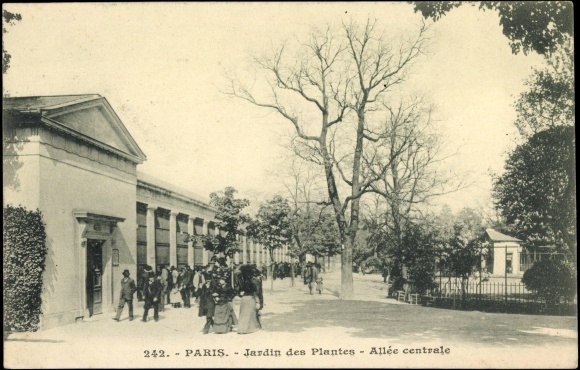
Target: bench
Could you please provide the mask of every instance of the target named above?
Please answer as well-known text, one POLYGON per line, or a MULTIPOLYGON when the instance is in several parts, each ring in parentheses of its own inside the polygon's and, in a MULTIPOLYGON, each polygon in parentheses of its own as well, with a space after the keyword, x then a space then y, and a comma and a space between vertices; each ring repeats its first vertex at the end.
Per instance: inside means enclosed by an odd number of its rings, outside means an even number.
POLYGON ((419 294, 409 294, 409 303, 412 304, 417 305, 419 302, 419 294))
POLYGON ((435 297, 431 296, 422 296, 422 304, 427 307, 432 306, 433 306, 435 301, 435 297))
POLYGON ((406 292, 404 291, 397 291, 397 300, 401 302, 405 302, 406 301, 405 297, 406 299, 406 292))

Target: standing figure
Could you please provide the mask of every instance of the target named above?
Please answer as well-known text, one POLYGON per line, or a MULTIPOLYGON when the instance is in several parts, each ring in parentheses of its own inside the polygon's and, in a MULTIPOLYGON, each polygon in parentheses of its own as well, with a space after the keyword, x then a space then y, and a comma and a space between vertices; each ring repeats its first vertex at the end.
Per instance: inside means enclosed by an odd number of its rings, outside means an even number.
POLYGON ((182 269, 183 273, 182 272, 181 290, 182 298, 184 303, 184 307, 188 308, 192 307, 190 302, 193 279, 191 268, 187 265, 182 269))
POLYGON ((167 292, 168 286, 168 279, 169 273, 167 269, 164 265, 160 265, 160 274, 159 279, 162 286, 162 289, 160 297, 159 307, 159 311, 162 312, 164 311, 164 307, 167 299, 168 290, 167 292))
POLYGON ((212 281, 210 275, 204 275, 205 282, 200 291, 199 313, 198 314, 199 317, 206 316, 206 322, 203 331, 204 334, 208 334, 210 329, 213 325, 213 318, 215 311, 215 304, 212 295, 212 281))
POLYGON ((129 312, 129 320, 132 321, 134 317, 133 314, 133 296, 137 289, 134 280, 130 278, 130 272, 126 268, 123 272, 124 277, 121 281, 121 289, 117 311, 116 315, 114 320, 119 321, 122 312, 124 307, 125 303, 127 303, 129 312))
POLYGON ((184 303, 183 298, 184 294, 182 293, 183 285, 183 269, 181 270, 174 269, 172 274, 173 278, 173 287, 170 294, 172 307, 175 308, 179 308, 184 307, 184 303))
POLYGON ((248 265, 244 265, 241 269, 240 284, 239 288, 241 299, 237 333, 242 334, 252 333, 261 329, 261 324, 259 319, 260 311, 263 307, 262 281, 260 272, 258 269, 248 265))
POLYGON ((213 322, 214 332, 217 334, 227 333, 232 331, 232 326, 238 323, 233 309, 232 300, 236 293, 229 283, 227 278, 227 274, 226 276, 221 276, 214 286, 212 296, 215 303, 215 308, 213 322))
POLYGON ((388 279, 389 272, 387 267, 383 267, 383 270, 382 275, 384 283, 387 283, 388 279))
POLYGON ((197 304, 199 301, 202 286, 205 284, 205 281, 201 266, 196 266, 192 284, 193 284, 195 300, 197 304))
POLYGON ((150 274, 153 273, 153 269, 150 265, 146 265, 143 270, 139 279, 139 283, 138 288, 141 294, 141 298, 144 299, 144 290, 147 284, 148 280, 150 274))
POLYGON ((307 283, 309 288, 310 294, 312 295, 315 293, 313 293, 318 275, 318 271, 315 265, 314 265, 310 262, 308 262, 305 274, 305 283, 307 283))
POLYGON ((145 302, 144 307, 144 312, 142 321, 146 323, 148 314, 150 308, 154 308, 154 320, 157 321, 159 320, 159 301, 161 293, 162 286, 159 280, 157 280, 154 274, 150 272, 147 283, 144 289, 144 298, 145 302))
POLYGON ((173 303, 171 299, 172 298, 171 293, 175 285, 175 281, 174 279, 173 272, 176 268, 173 266, 171 266, 168 271, 167 286, 167 301, 168 305, 173 303))
POLYGON ((317 277, 315 281, 316 283, 316 291, 320 294, 322 294, 323 288, 323 278, 322 269, 318 263, 319 270, 317 274, 317 277))
POLYGON ((303 265, 301 275, 303 279, 304 285, 307 285, 308 283, 308 277, 310 272, 309 268, 310 262, 307 263, 303 265))

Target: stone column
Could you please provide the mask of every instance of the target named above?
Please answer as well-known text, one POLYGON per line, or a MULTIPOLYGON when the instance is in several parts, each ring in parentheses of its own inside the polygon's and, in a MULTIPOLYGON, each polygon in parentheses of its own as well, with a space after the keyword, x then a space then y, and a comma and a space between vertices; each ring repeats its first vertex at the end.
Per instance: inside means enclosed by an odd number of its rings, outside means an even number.
MULTIPOLYGON (((216 224, 214 227, 214 229, 215 237, 217 238, 220 234, 219 228, 216 224)), ((221 253, 214 253, 216 256, 216 258, 222 257, 226 257, 221 253)))
POLYGON ((262 260, 260 252, 262 248, 262 246, 260 243, 256 243, 256 261, 257 267, 261 267, 262 265, 262 260))
MULTIPOLYGON (((192 240, 191 239, 188 243, 188 265, 192 267, 192 270, 194 267, 194 245, 192 240)), ((187 231, 190 237, 194 235, 194 222, 195 218, 191 216, 189 216, 188 221, 188 229, 187 231)))
MULTIPOLYGON (((204 266, 208 264, 209 262, 209 256, 208 252, 204 247, 203 249, 203 259, 202 257, 203 264, 204 266)), ((207 235, 209 234, 208 225, 208 221, 204 220, 203 219, 203 224, 202 235, 207 235)))
POLYGON ((147 210, 147 244, 147 264, 155 268, 156 257, 155 236, 155 212, 158 208, 153 206, 148 205, 147 210))
MULTIPOLYGON (((239 264, 240 257, 240 253, 238 252, 237 251, 234 255, 234 262, 235 264, 239 264)), ((237 239, 238 243, 241 243, 241 239, 242 237, 241 235, 237 235, 237 239)))
POLYGON ((256 252, 258 244, 256 241, 252 240, 251 243, 251 247, 250 251, 251 251, 250 257, 251 255, 251 261, 253 264, 257 264, 257 254, 256 252))
POLYGON ((170 227, 169 234, 169 244, 170 265, 177 266, 177 225, 176 220, 177 212, 170 212, 169 229, 170 227))
POLYGON ((243 264, 247 264, 248 263, 247 258, 247 238, 244 234, 244 236, 242 236, 242 262, 243 264))

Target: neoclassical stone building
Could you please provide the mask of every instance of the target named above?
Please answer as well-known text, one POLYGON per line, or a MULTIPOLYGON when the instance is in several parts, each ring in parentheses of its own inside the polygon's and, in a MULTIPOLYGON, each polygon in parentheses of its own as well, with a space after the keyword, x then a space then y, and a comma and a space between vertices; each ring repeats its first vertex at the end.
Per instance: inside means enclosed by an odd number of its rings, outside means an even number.
MULTIPOLYGON (((178 266, 206 265, 212 256, 200 246, 184 241, 184 234, 214 234, 219 231, 214 210, 204 198, 137 171, 137 166, 147 158, 105 98, 99 95, 70 95, 65 96, 17 97, 3 99, 3 186, 4 204, 23 205, 29 209, 41 209, 46 226, 48 251, 43 287, 41 328, 49 328, 114 310, 122 271, 127 268, 135 278, 140 269, 147 264, 156 267, 162 264, 178 266)), ((261 246, 242 237, 243 252, 235 256, 235 262, 264 264, 270 258, 261 246)), ((275 261, 289 260, 284 250, 275 254, 275 261)))

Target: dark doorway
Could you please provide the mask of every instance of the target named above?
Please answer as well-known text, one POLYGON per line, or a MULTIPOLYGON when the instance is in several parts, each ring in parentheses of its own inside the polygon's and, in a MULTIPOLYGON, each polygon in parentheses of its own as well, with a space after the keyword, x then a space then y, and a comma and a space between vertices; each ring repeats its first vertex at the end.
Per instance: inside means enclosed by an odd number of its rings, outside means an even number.
POLYGON ((103 256, 102 247, 105 241, 101 240, 95 240, 89 239, 87 243, 87 272, 86 277, 87 299, 87 307, 89 311, 89 316, 102 313, 103 291, 102 283, 103 265, 103 256))

